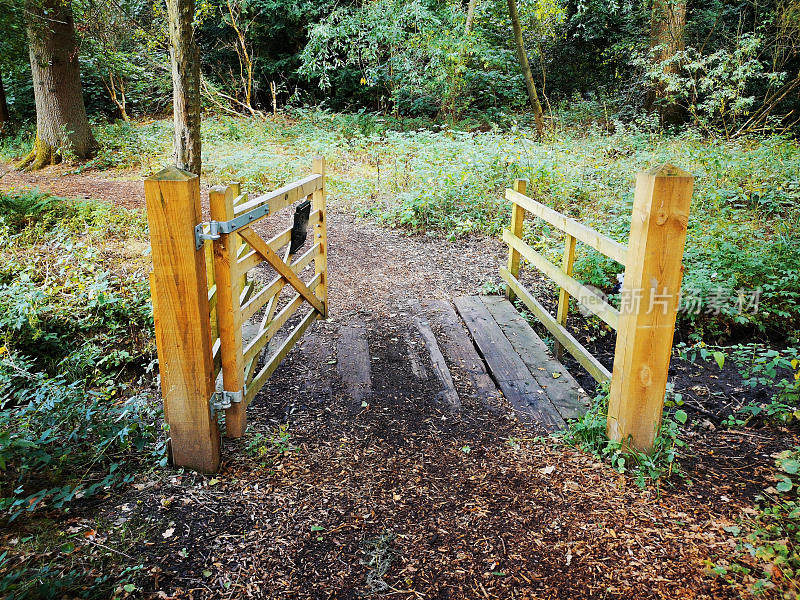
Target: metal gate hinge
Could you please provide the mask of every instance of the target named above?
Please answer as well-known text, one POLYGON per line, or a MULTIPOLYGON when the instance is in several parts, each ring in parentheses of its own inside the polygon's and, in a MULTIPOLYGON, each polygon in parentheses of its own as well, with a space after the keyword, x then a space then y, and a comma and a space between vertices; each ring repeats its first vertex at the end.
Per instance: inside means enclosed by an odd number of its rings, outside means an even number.
POLYGON ((196 225, 194 229, 195 236, 196 250, 201 249, 205 240, 215 240, 220 239, 221 234, 228 234, 234 232, 247 226, 252 222, 269 214, 269 203, 265 203, 264 205, 260 206, 227 221, 215 221, 203 222, 196 225), (204 231, 206 226, 208 226, 208 232, 204 231))
POLYGON ((230 408, 233 403, 241 403, 243 400, 243 391, 241 390, 237 392, 231 392, 223 390, 224 391, 216 392, 212 395, 212 406, 216 411, 223 410, 230 408))

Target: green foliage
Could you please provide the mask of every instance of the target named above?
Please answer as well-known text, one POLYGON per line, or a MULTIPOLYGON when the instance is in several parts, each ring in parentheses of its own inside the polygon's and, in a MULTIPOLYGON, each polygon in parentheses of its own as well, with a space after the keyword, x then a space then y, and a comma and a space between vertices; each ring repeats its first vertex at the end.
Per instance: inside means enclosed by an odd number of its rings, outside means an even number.
POLYGON ((755 509, 744 514, 737 525, 724 527, 736 540, 737 557, 735 561, 721 560, 708 563, 710 573, 733 584, 743 582, 753 594, 778 593, 786 597, 794 597, 800 584, 800 502, 799 493, 800 447, 779 453, 776 458, 775 485, 769 487, 756 497, 757 503, 755 509))
POLYGON ((698 359, 706 361, 714 360, 721 368, 727 360, 737 365, 747 391, 763 385, 773 391, 770 402, 761 404, 749 402, 725 419, 725 424, 730 427, 745 427, 755 416, 786 423, 796 423, 800 418, 800 349, 792 347, 781 350, 770 348, 760 344, 741 344, 729 347, 713 347, 699 341, 691 346, 679 345, 678 350, 683 357, 693 362, 698 359))
POLYGON ((686 425, 688 418, 687 413, 680 408, 683 404, 681 395, 674 392, 670 384, 668 386, 662 423, 651 452, 646 453, 635 450, 621 443, 610 440, 606 433, 608 414, 608 390, 604 387, 594 399, 591 408, 580 418, 570 422, 569 428, 560 435, 564 442, 594 455, 607 462, 619 473, 626 473, 631 476, 638 487, 644 488, 650 483, 658 486, 672 475, 682 475, 678 461, 680 449, 685 447, 687 443, 680 439, 681 426, 686 425))
POLYGON ((0 511, 11 518, 43 507, 64 508, 69 502, 130 481, 137 463, 126 460, 131 452, 147 452, 157 463, 165 463, 165 442, 160 434, 160 409, 137 379, 155 366, 149 341, 153 331, 148 291, 141 273, 112 271, 115 239, 123 238, 128 245, 145 235, 140 216, 92 202, 75 203, 29 192, 20 194, 0 194, 0 336, 0 471, 4 472, 0 488, 0 511))
POLYGON ((284 455, 297 450, 290 442, 291 434, 287 424, 281 424, 276 430, 268 434, 259 432, 249 436, 246 445, 247 453, 253 457, 262 460, 262 467, 271 464, 277 459, 284 455))

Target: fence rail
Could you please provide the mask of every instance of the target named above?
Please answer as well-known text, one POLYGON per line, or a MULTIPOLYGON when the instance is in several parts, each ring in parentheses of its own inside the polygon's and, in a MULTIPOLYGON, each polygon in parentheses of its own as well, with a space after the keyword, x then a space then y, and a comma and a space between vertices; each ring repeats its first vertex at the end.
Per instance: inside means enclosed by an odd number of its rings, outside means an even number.
POLYGON ((681 264, 694 178, 669 164, 638 175, 630 239, 628 247, 583 224, 560 213, 526 195, 526 180, 516 180, 512 189, 506 189, 505 196, 512 203, 510 228, 503 231, 502 239, 509 247, 508 266, 499 268, 510 299, 518 298, 555 338, 555 355, 560 359, 565 348, 598 382, 611 382, 607 433, 614 440, 624 440, 641 449, 650 449, 660 424, 680 290, 682 269, 681 264), (620 296, 635 298, 637 303, 626 303, 627 310, 622 311, 609 304, 598 292, 572 277, 578 240, 624 266, 625 276, 620 296), (612 372, 601 364, 566 328, 571 297, 618 332, 612 372), (565 241, 561 267, 554 265, 522 239, 526 213, 530 213, 565 233, 565 241), (521 260, 526 260, 559 286, 557 316, 553 316, 518 280, 521 260), (655 314, 653 300, 657 295, 663 314, 655 314))

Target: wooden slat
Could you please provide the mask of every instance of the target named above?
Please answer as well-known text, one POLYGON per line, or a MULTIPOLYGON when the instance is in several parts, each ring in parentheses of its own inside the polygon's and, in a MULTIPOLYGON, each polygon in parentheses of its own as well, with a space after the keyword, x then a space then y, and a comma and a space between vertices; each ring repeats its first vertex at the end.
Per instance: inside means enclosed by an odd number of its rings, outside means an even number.
POLYGON ((460 297, 455 299, 455 304, 492 374, 506 398, 514 409, 524 420, 542 425, 548 431, 560 430, 564 425, 564 421, 549 401, 545 392, 531 374, 480 299, 476 297, 460 297))
POLYGON ((288 337, 254 378, 252 382, 247 387, 245 394, 245 401, 249 404, 266 382, 272 373, 276 370, 280 363, 285 357, 307 329, 320 315, 316 310, 312 310, 295 328, 288 337))
POLYGON ((352 318, 348 323, 340 328, 337 344, 337 371, 344 387, 347 396, 352 399, 351 409, 354 413, 362 409, 361 403, 369 396, 372 388, 371 363, 365 322, 352 318))
MULTIPOLYGON (((272 280, 267 287, 261 290, 254 296, 247 301, 242 307, 243 320, 245 321, 249 319, 272 298, 281 291, 285 283, 285 279, 280 276, 272 280)), ((299 274, 317 255, 320 246, 317 244, 310 249, 290 265, 294 272, 299 274)))
POLYGON ((505 195, 508 200, 521 206, 528 211, 564 232, 569 234, 598 251, 621 264, 625 264, 627 249, 624 245, 585 225, 556 211, 549 207, 511 189, 506 189, 505 195))
MULTIPOLYGON (((258 197, 243 203, 235 207, 235 216, 239 215, 269 203, 269 214, 273 214, 291 204, 308 196, 320 188, 324 176, 320 174, 313 174, 306 177, 258 197)), ((257 221, 253 220, 251 225, 257 221)))
POLYGON ((611 373, 563 327, 549 313, 507 269, 501 266, 500 271, 501 276, 514 291, 517 296, 547 329, 598 382, 603 382, 611 380, 611 373))
MULTIPOLYGON (((246 272, 253 268, 265 260, 259 253, 254 250, 250 249, 248 253, 237 260, 237 268, 242 272, 246 272)), ((275 252, 290 243, 292 227, 290 227, 285 230, 275 235, 266 242, 275 252)), ((309 223, 310 226, 314 225, 319 221, 321 212, 315 211, 310 214, 309 223)))
POLYGON ((589 404, 587 395, 565 367, 553 357, 543 340, 535 333, 529 324, 519 313, 507 299, 497 296, 481 297, 481 299, 528 369, 543 389, 551 402, 563 419, 577 418, 587 411, 589 404))
POLYGON ((285 262, 254 232, 249 227, 243 229, 239 232, 243 239, 262 255, 279 274, 286 278, 290 285, 312 305, 317 310, 324 315, 324 305, 314 294, 311 290, 285 262))
POLYGON ((486 370, 485 364, 477 352, 473 343, 465 329, 464 325, 449 302, 440 300, 422 300, 422 306, 423 310, 429 321, 437 323, 441 329, 437 339, 445 356, 453 366, 456 373, 463 372, 472 385, 476 395, 492 410, 496 410, 496 401, 499 395, 499 391, 486 370))
MULTIPOLYGON (((276 334, 278 330, 304 303, 304 298, 297 293, 282 310, 275 315, 275 316, 247 346, 243 352, 244 362, 246 364, 255 359, 257 355, 269 341, 276 334)), ((311 287, 316 287, 319 283, 319 276, 315 276, 309 283, 311 287)))
POLYGON ((452 410, 461 410, 461 401, 455 388, 451 374, 434 334, 428 321, 422 314, 422 310, 419 302, 415 301, 411 303, 411 308, 414 315, 414 321, 426 347, 430 356, 433 369, 443 388, 441 396, 452 410))
POLYGON ((551 263, 522 240, 513 235, 509 230, 505 229, 503 233, 503 240, 519 252, 522 256, 575 298, 584 306, 614 329, 618 328, 619 318, 619 311, 608 303, 598 294, 593 290, 582 284, 551 263))

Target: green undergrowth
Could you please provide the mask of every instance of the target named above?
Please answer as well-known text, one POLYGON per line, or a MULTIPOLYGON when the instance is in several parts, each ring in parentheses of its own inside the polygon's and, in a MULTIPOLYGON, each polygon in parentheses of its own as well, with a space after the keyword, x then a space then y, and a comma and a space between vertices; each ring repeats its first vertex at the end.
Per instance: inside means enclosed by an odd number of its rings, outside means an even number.
POLYGON ((638 487, 642 489, 652 484, 658 488, 672 476, 685 477, 679 463, 680 451, 687 446, 680 436, 682 427, 687 424, 688 415, 681 407, 683 403, 681 395, 668 386, 662 422, 650 453, 638 451, 624 443, 610 440, 606 432, 608 419, 608 409, 609 395, 607 386, 603 386, 593 400, 590 409, 580 418, 569 422, 568 428, 559 435, 563 442, 591 454, 608 463, 618 472, 630 476, 638 487))
POLYGON ((32 192, 0 193, 0 474, 0 519, 15 519, 24 513, 66 508, 75 500, 97 494, 129 481, 140 465, 166 462, 159 406, 148 386, 155 364, 152 342, 152 320, 146 274, 146 231, 142 215, 97 202, 64 200, 32 192))
MULTIPOLYGON (((763 339, 781 340, 800 333, 800 147, 797 141, 776 135, 734 139, 711 138, 692 129, 666 133, 649 119, 612 123, 580 120, 594 110, 591 102, 576 101, 554 114, 554 124, 542 141, 536 141, 528 118, 510 113, 440 124, 423 119, 396 119, 371 113, 334 113, 320 109, 296 109, 268 120, 207 115, 203 123, 204 179, 210 184, 241 181, 246 191, 272 189, 308 172, 313 155, 324 155, 328 162, 328 190, 336 206, 408 232, 426 232, 451 238, 474 234, 498 236, 509 221, 510 207, 502 192, 517 178, 529 179, 529 195, 621 242, 627 242, 636 172, 669 161, 696 176, 684 261, 683 306, 678 321, 692 339, 727 343, 755 335, 763 339)), ((151 174, 170 162, 172 129, 168 119, 128 123, 96 123, 94 129, 101 146, 95 158, 74 168, 137 168, 141 175, 151 174)), ((577 278, 610 293, 623 267, 579 243, 575 269, 577 278)), ((529 244, 557 262, 564 242, 560 232, 529 217, 524 234, 529 244)), ((24 134, 0 139, 0 157, 7 159, 22 152, 24 134)))
POLYGON ((735 540, 735 556, 706 561, 710 574, 723 579, 735 587, 744 586, 757 597, 772 597, 795 598, 800 594, 800 486, 800 447, 776 454, 774 483, 756 496, 754 506, 746 508, 735 524, 723 527, 735 540))
POLYGON ((760 343, 740 344, 726 347, 718 346, 709 346, 701 341, 692 345, 678 344, 676 350, 679 356, 692 362, 700 361, 713 362, 722 370, 726 364, 733 364, 741 377, 744 398, 749 397, 754 389, 761 387, 770 389, 770 399, 766 403, 747 400, 731 414, 726 416, 723 424, 728 427, 746 427, 754 421, 763 421, 795 426, 800 422, 800 347, 792 346, 781 349, 772 348, 760 343))

